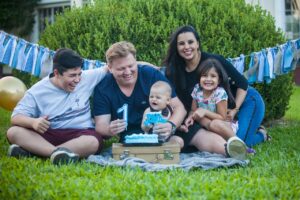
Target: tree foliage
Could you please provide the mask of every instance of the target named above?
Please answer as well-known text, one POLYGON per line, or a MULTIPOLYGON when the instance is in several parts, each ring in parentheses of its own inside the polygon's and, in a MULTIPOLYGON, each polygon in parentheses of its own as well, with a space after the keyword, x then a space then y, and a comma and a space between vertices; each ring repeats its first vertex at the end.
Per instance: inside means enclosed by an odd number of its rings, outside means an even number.
POLYGON ((22 37, 26 36, 32 32, 32 28, 34 23, 34 10, 39 0, 11 0, 7 1, 1 1, 0 4, 0 28, 7 32, 11 32, 18 36, 22 37))

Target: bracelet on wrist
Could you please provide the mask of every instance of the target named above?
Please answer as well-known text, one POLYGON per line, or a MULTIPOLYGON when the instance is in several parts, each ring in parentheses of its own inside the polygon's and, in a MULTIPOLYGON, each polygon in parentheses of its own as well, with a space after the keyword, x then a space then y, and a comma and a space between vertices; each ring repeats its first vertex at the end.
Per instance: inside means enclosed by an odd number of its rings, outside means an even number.
POLYGON ((167 122, 170 123, 172 127, 171 134, 175 134, 177 126, 176 128, 176 126, 173 122, 168 120, 167 122))

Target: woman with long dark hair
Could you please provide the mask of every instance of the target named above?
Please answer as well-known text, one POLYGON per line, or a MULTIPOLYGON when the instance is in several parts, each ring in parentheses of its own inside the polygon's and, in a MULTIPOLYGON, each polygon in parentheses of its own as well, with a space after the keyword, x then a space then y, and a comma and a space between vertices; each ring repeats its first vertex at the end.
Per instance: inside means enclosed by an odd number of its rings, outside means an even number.
MULTIPOLYGON (((220 62, 228 76, 231 92, 234 97, 234 102, 228 104, 228 120, 232 120, 237 114, 239 124, 239 128, 236 135, 245 142, 249 147, 267 140, 267 135, 264 131, 259 131, 259 128, 264 116, 265 106, 261 95, 253 88, 249 86, 247 80, 235 69, 233 65, 220 55, 208 53, 201 50, 200 36, 192 26, 181 26, 171 36, 169 43, 168 51, 163 63, 166 68, 166 76, 175 87, 177 95, 184 105, 189 114, 191 108, 192 98, 191 94, 196 83, 198 83, 199 79, 197 72, 202 62, 210 58, 214 58, 220 62)), ((196 147, 197 150, 213 152, 219 153, 223 151, 223 145, 227 143, 223 138, 218 135, 203 128, 198 124, 189 128, 189 130, 179 131, 176 133, 183 138, 185 142, 185 146, 183 151, 189 151, 192 147, 196 147)))

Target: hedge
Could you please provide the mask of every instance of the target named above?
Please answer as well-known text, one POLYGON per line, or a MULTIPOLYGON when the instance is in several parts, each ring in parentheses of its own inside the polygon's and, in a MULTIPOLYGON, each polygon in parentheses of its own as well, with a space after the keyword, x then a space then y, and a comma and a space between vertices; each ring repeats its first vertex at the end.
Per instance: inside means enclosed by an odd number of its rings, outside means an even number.
MULTIPOLYGON (((125 40, 132 42, 136 46, 138 54, 138 60, 142 60, 150 62, 160 66, 163 58, 166 54, 166 50, 170 34, 178 27, 182 25, 193 25, 200 34, 202 42, 202 50, 220 54, 226 57, 237 57, 242 53, 246 55, 264 48, 276 46, 285 42, 282 31, 276 28, 274 20, 272 16, 258 6, 254 7, 245 3, 244 0, 229 0, 225 1, 217 0, 124 0, 97 0, 94 5, 86 6, 84 8, 68 10, 63 14, 57 16, 56 21, 53 25, 48 26, 41 38, 40 43, 52 49, 56 49, 62 47, 68 47, 77 51, 85 58, 96 59, 105 61, 105 52, 110 45, 118 41, 125 40)), ((289 99, 292 92, 292 75, 286 74, 274 79, 271 84, 261 84, 253 85, 261 92, 266 104, 266 120, 282 118, 288 105, 289 99)))

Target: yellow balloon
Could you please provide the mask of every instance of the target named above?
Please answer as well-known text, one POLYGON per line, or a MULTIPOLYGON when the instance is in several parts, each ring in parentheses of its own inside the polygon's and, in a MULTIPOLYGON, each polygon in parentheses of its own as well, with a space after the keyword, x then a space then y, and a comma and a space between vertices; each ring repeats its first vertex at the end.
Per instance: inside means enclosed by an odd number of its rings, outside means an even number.
POLYGON ((27 89, 25 85, 22 81, 15 77, 11 76, 7 76, 0 79, 0 107, 3 107, 4 109, 12 111, 17 104, 19 100, 23 97, 27 89))

